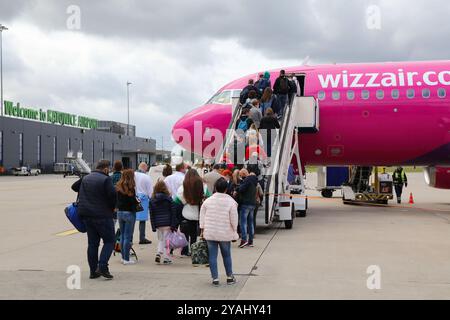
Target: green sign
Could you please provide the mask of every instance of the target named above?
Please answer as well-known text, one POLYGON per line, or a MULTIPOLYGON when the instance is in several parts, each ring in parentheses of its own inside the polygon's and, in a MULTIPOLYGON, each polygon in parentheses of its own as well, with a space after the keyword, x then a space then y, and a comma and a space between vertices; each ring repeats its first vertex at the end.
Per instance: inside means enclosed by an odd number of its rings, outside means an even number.
POLYGON ((89 129, 96 129, 98 126, 98 120, 96 119, 76 115, 52 110, 45 111, 41 109, 24 108, 20 106, 20 103, 17 103, 14 107, 13 102, 8 101, 4 101, 4 114, 7 116, 15 117, 37 121, 70 126, 89 129))

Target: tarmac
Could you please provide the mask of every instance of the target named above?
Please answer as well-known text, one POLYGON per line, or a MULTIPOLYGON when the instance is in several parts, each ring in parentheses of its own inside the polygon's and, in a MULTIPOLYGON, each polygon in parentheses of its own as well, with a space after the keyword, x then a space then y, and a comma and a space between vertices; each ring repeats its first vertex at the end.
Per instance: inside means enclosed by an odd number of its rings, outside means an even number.
POLYGON ((0 213, 2 221, 0 225, 0 299, 114 299, 213 300, 314 299, 450 299, 450 190, 436 190, 425 185, 423 174, 409 173, 409 186, 402 197, 405 204, 373 207, 344 205, 338 191, 333 199, 324 199, 313 189, 316 183, 314 174, 308 174, 309 209, 307 218, 296 218, 293 230, 286 230, 280 222, 268 227, 258 227, 254 248, 239 249, 236 242, 232 247, 233 267, 238 283, 232 286, 226 286, 222 263, 219 259, 222 286, 212 287, 208 268, 192 266, 190 259, 175 256, 173 265, 155 265, 156 236, 148 225, 148 236, 154 243, 150 245, 134 245, 140 260, 137 265, 121 266, 119 255, 111 258, 110 269, 115 278, 111 281, 100 279, 90 280, 86 258, 87 239, 85 234, 75 232, 62 211, 77 196, 69 189, 75 178, 50 175, 35 177, 0 177, 0 213), (68 266, 79 266, 81 270, 80 289, 69 289, 67 283, 71 274, 66 273, 68 266), (407 204, 410 191, 414 194, 415 205, 407 204), (371 266, 377 270, 376 274, 368 274, 371 266))

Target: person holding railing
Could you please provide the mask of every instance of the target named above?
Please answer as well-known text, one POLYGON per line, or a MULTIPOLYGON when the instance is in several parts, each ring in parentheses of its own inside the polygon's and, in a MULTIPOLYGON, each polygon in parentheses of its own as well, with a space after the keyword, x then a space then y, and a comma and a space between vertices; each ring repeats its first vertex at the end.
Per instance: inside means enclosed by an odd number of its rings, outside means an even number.
POLYGON ((265 115, 261 120, 259 130, 262 136, 264 142, 265 141, 266 142, 267 156, 271 158, 272 151, 272 147, 273 143, 272 138, 272 131, 277 130, 275 129, 280 129, 280 124, 274 112, 271 108, 268 108, 265 115))

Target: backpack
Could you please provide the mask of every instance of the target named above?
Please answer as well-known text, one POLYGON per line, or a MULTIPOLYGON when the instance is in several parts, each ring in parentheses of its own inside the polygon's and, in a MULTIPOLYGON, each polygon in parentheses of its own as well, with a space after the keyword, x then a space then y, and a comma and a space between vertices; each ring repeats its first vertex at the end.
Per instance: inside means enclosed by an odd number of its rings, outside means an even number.
POLYGON ((270 84, 270 83, 268 79, 261 79, 258 84, 257 87, 260 91, 261 94, 264 93, 264 90, 271 85, 270 84))
POLYGON ((248 129, 248 123, 247 119, 240 119, 238 125, 237 129, 240 130, 244 131, 245 133, 248 129))
POLYGON ((243 104, 244 104, 248 97, 249 91, 249 89, 248 88, 244 88, 240 95, 240 103, 243 104))
POLYGON ((280 93, 285 94, 289 92, 289 80, 285 77, 281 78, 280 79, 280 93))

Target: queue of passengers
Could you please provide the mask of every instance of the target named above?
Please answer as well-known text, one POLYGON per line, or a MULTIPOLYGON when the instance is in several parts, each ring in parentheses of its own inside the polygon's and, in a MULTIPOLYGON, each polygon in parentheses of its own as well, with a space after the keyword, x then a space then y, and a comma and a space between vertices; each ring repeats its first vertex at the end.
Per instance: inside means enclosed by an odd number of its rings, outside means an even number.
MULTIPOLYGON (((250 79, 247 86, 242 90, 239 101, 242 106, 241 116, 236 122, 235 154, 240 150, 245 150, 245 157, 244 161, 248 161, 250 153, 256 152, 260 160, 264 160, 271 157, 273 140, 273 131, 280 128, 280 121, 284 114, 286 106, 291 103, 296 95, 300 97, 301 93, 300 85, 293 74, 286 76, 285 70, 281 70, 279 76, 276 80, 272 90, 269 71, 260 75, 258 80, 255 84, 253 79, 250 79), (265 151, 264 148, 264 142, 266 142, 265 151)), ((239 159, 233 158, 234 162, 239 162, 239 159)))
POLYGON ((209 254, 209 267, 214 285, 219 285, 217 259, 219 248, 223 258, 228 284, 236 283, 232 270, 231 243, 240 239, 239 248, 254 247, 255 214, 263 196, 261 186, 258 182, 259 168, 249 164, 246 168, 231 170, 220 165, 214 165, 213 170, 201 177, 197 170, 190 168, 183 163, 177 165, 174 173, 170 165, 166 165, 163 171, 163 176, 154 182, 147 173, 148 167, 144 162, 140 164, 137 171, 125 169, 119 160, 114 163, 114 172, 110 177, 110 161, 101 159, 92 173, 83 177, 72 185, 72 189, 78 193, 78 214, 85 224, 87 229, 88 247, 87 254, 90 271, 90 279, 100 278, 114 279, 109 270, 109 261, 115 247, 115 220, 117 220, 120 231, 121 261, 123 265, 134 265, 137 261, 130 255, 136 221, 139 221, 139 244, 151 244, 145 236, 146 222, 150 220, 152 231, 156 233, 158 241, 155 254, 155 263, 169 265, 173 262, 173 254, 167 246, 167 237, 171 232, 182 231, 190 244, 181 250, 181 256, 191 256, 190 247, 200 237, 206 240, 209 254), (99 257, 99 246, 102 239, 103 245, 99 257))
MULTIPOLYGON (((286 105, 291 104, 295 96, 302 96, 301 87, 295 74, 286 75, 285 70, 281 70, 279 76, 276 80, 272 88, 270 77, 270 73, 266 71, 264 74, 260 74, 258 79, 255 84, 254 79, 249 79, 248 84, 241 92, 239 100, 244 109, 247 108, 251 109, 257 99, 260 109, 262 115, 265 115, 268 108, 272 109, 280 120, 283 116, 286 105)), ((259 127, 258 122, 257 125, 259 127)))

